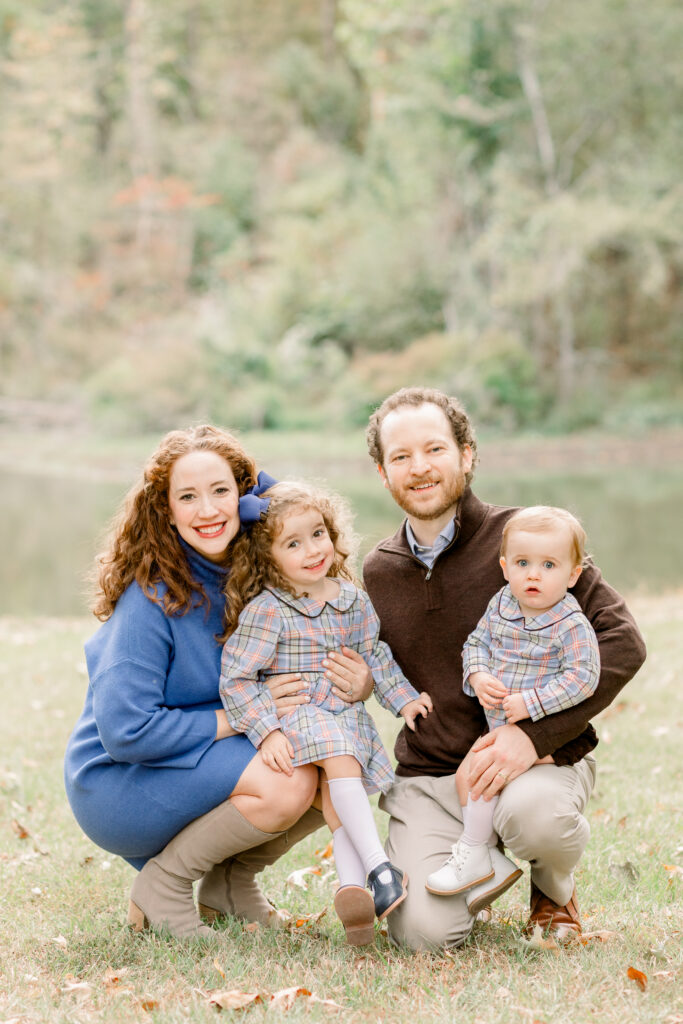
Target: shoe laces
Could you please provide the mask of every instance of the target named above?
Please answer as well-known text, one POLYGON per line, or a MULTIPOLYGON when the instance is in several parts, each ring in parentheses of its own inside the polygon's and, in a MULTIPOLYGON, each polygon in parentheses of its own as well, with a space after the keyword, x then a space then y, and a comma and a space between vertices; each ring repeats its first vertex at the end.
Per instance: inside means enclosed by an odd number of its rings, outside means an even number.
POLYGON ((460 870, 467 861, 471 847, 461 843, 457 843, 452 846, 452 852, 446 863, 449 866, 454 868, 456 872, 459 872, 460 870))

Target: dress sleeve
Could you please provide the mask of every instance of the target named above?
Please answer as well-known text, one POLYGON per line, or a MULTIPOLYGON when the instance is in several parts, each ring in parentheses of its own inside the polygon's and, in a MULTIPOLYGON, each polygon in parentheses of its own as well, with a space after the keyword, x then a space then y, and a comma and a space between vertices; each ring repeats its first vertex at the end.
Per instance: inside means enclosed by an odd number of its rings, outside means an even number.
POLYGON ((469 681, 469 676, 478 671, 490 671, 490 658, 491 642, 490 617, 498 602, 497 593, 489 603, 484 614, 473 631, 469 635, 463 647, 463 691, 470 696, 476 696, 474 689, 469 681))
POLYGON ((223 649, 221 663, 220 694, 230 725, 238 732, 245 733, 257 748, 268 734, 280 728, 275 705, 268 689, 259 682, 259 672, 269 667, 274 660, 283 623, 281 615, 273 604, 267 604, 257 599, 246 606, 240 616, 237 628, 227 641, 223 649))
POLYGON ((562 650, 560 672, 541 685, 527 690, 521 690, 530 718, 535 721, 547 715, 553 714, 575 705, 591 696, 597 688, 600 670, 599 648, 593 628, 583 615, 575 614, 561 634, 562 650))
POLYGON ((585 568, 572 592, 593 627, 598 641, 600 657, 600 674, 598 686, 591 696, 574 706, 536 721, 522 720, 516 724, 530 737, 539 757, 557 753, 557 763, 568 763, 567 759, 571 754, 563 748, 589 728, 590 721, 613 701, 622 688, 635 674, 645 660, 646 650, 642 636, 622 597, 606 583, 597 567, 591 564, 585 568))
MULTIPOLYGON (((193 768, 214 741, 216 732, 216 712, 205 706, 181 708, 167 706, 166 687, 168 672, 174 656, 174 645, 171 629, 162 608, 147 599, 133 595, 120 601, 107 625, 106 638, 99 643, 96 656, 89 657, 94 717, 103 747, 114 761, 155 767, 160 766, 193 768)), ((206 643, 214 642, 212 636, 207 634, 206 643)))
POLYGON ((364 592, 358 592, 362 594, 363 610, 363 638, 358 647, 358 653, 362 655, 373 675, 374 693, 381 706, 391 711, 395 716, 399 715, 402 708, 410 702, 418 698, 419 694, 405 676, 394 658, 390 648, 385 642, 379 640, 380 623, 371 601, 364 592))

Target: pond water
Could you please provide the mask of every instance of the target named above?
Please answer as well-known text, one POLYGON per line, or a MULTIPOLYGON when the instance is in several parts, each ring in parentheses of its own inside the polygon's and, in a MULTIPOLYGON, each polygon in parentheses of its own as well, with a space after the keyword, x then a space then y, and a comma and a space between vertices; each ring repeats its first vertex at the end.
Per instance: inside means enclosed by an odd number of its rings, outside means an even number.
MULTIPOLYGON (((680 523, 683 500, 683 466, 650 468, 639 465, 582 473, 520 477, 507 472, 498 476, 478 470, 475 489, 480 498, 500 504, 553 504, 568 507, 581 517, 589 535, 589 549, 608 580, 621 591, 657 591, 680 587, 683 564, 683 530, 680 523)), ((0 508, 0 614, 73 616, 87 611, 87 576, 103 530, 126 490, 126 484, 37 475, 3 470, 4 493, 0 508)), ((330 485, 349 496, 356 511, 357 530, 362 534, 362 553, 398 527, 400 514, 370 468, 367 473, 330 479, 330 485)))

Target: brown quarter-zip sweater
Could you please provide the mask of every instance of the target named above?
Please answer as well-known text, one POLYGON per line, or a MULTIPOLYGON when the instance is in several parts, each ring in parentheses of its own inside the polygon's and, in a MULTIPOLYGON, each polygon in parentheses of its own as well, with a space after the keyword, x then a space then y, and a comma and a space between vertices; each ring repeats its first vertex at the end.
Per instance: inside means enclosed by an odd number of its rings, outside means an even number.
MULTIPOLYGON (((394 536, 379 543, 364 561, 364 583, 381 621, 381 639, 387 642, 404 673, 417 690, 430 693, 435 709, 426 719, 417 718, 415 733, 403 727, 396 741, 397 774, 442 776, 454 772, 474 741, 488 728, 478 699, 464 695, 462 649, 467 636, 475 628, 491 597, 505 582, 498 560, 503 525, 516 509, 495 506, 481 502, 468 487, 456 512, 455 539, 437 558, 431 571, 412 554, 407 542, 404 523, 394 536)), ((595 630, 600 647, 601 671, 598 688, 592 696, 578 705, 535 721, 525 720, 517 723, 531 739, 540 758, 552 753, 557 764, 574 764, 598 743, 590 720, 611 703, 645 660, 645 645, 634 620, 620 595, 604 581, 599 570, 589 563, 572 591, 595 630)))

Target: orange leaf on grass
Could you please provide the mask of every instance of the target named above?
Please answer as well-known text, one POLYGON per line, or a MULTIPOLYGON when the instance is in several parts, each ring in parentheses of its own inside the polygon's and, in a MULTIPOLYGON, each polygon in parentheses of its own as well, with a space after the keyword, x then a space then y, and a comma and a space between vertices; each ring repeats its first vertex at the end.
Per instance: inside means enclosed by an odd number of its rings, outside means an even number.
POLYGON ((627 976, 636 982, 642 991, 645 991, 647 984, 647 975, 631 966, 627 970, 627 976))
POLYGON ((209 1004, 218 1006, 221 1009, 231 1010, 248 1008, 262 1001, 261 994, 254 992, 248 993, 238 990, 225 990, 211 993, 209 997, 209 1004))
POLYGON ((159 1001, 151 999, 141 1000, 140 1005, 143 1010, 150 1012, 159 1008, 159 1001))
POLYGON ((613 940, 611 939, 621 938, 621 934, 616 932, 605 930, 597 930, 592 932, 584 932, 580 937, 579 941, 585 945, 590 941, 594 939, 597 939, 604 943, 613 940))
POLYGON ((303 996, 310 997, 312 993, 304 987, 298 986, 283 989, 276 992, 272 995, 269 1007, 289 1010, 298 996, 303 996))
POLYGON ((286 885, 297 886, 305 889, 306 887, 305 876, 310 874, 320 876, 322 873, 322 868, 319 866, 313 866, 295 870, 286 878, 286 885))
POLYGON ((315 855, 323 859, 331 859, 333 856, 333 843, 331 840, 325 847, 321 849, 315 850, 315 855))
POLYGON ((14 832, 15 832, 19 839, 24 840, 28 839, 30 836, 30 832, 19 822, 15 819, 11 819, 11 826, 14 832))

